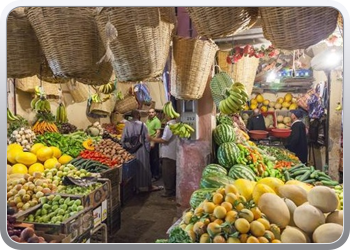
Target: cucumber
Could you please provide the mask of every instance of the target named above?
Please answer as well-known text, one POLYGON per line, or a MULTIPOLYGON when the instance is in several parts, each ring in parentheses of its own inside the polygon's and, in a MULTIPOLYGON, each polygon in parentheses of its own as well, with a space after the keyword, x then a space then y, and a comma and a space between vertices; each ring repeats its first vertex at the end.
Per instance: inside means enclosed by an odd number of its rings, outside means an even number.
POLYGON ((297 171, 293 173, 292 172, 290 176, 292 177, 295 177, 301 175, 302 175, 306 172, 310 171, 310 169, 308 168, 306 169, 302 169, 297 171))
POLYGON ((308 171, 304 173, 299 179, 299 181, 303 181, 308 179, 310 176, 312 172, 313 171, 308 171))
POLYGON ((317 178, 318 177, 318 173, 321 171, 318 170, 316 170, 312 172, 310 176, 310 178, 317 178))
POLYGON ((294 166, 290 168, 289 167, 289 172, 292 172, 297 170, 303 167, 307 167, 303 164, 298 164, 294 166))
POLYGON ((303 181, 305 183, 312 183, 316 182, 316 179, 308 179, 303 181))
POLYGON ((321 183, 326 186, 335 186, 340 184, 338 183, 340 182, 331 180, 325 181, 327 180, 321 180, 321 183))
POLYGON ((318 175, 318 180, 322 181, 323 179, 325 181, 332 180, 331 177, 319 176, 318 175))
POLYGON ((291 179, 290 176, 289 172, 288 171, 284 171, 284 174, 285 182, 289 181, 291 179))

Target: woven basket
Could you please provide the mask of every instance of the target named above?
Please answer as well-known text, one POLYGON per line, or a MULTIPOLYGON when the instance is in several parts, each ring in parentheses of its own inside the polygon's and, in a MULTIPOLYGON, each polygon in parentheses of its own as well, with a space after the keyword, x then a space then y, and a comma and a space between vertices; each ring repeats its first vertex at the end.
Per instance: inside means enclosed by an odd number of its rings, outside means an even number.
POLYGON ((219 47, 213 42, 190 38, 176 37, 173 40, 173 53, 171 69, 171 93, 175 98, 187 100, 193 100, 201 98, 205 89, 213 63, 214 63, 215 55, 219 47))
POLYGON ((17 89, 21 90, 22 91, 31 93, 35 93, 35 87, 40 85, 41 82, 44 91, 46 95, 57 96, 59 96, 59 86, 55 84, 48 83, 41 80, 36 76, 31 76, 33 77, 29 77, 18 79, 16 79, 15 85, 17 89))
POLYGON ((161 75, 163 72, 169 52, 170 44, 173 30, 175 25, 167 21, 163 21, 161 17, 159 8, 155 7, 105 7, 96 16, 96 20, 101 38, 106 46, 107 51, 112 53, 113 58, 111 58, 113 68, 120 82, 135 81, 139 81, 161 75), (116 29, 117 35, 114 39, 106 35, 106 28, 111 26, 116 29))
POLYGON ((67 83, 70 79, 71 78, 58 77, 54 75, 45 57, 43 56, 42 56, 40 68, 39 72, 37 75, 38 78, 42 80, 47 82, 56 84, 67 83))
POLYGON ((115 107, 115 111, 118 113, 123 114, 127 112, 138 108, 138 103, 134 95, 126 94, 125 93, 124 98, 125 99, 117 101, 115 107))
POLYGON ((110 116, 114 109, 116 104, 116 96, 112 94, 111 94, 109 99, 105 101, 100 103, 92 102, 90 108, 90 113, 92 113, 100 115, 105 115, 110 116))
POLYGON ((28 18, 38 38, 45 56, 53 73, 56 77, 79 78, 90 78, 90 74, 98 71, 99 67, 97 63, 100 58, 101 43, 99 43, 99 37, 97 27, 93 15, 93 8, 81 7, 27 7, 26 10, 28 18))
POLYGON ((255 80, 256 74, 257 69, 259 65, 259 59, 254 57, 244 56, 238 62, 233 65, 233 70, 231 75, 235 83, 236 82, 240 82, 245 85, 247 92, 248 95, 251 95, 255 80))
POLYGON ((70 80, 70 81, 66 83, 66 84, 75 103, 79 103, 82 102, 87 101, 88 98, 90 93, 93 91, 94 93, 96 92, 92 89, 89 89, 89 86, 85 84, 78 82, 74 80, 70 80))
POLYGON ((260 7, 261 21, 264 35, 276 48, 289 50, 300 49, 305 49, 325 39, 335 31, 337 23, 338 12, 335 8, 327 7, 260 7))
POLYGON ((197 32, 200 36, 205 36, 209 38, 213 38, 229 36, 251 27, 257 21, 258 15, 258 7, 185 7, 189 15, 194 24, 195 28, 197 32))
POLYGON ((32 27, 31 26, 22 8, 18 8, 9 13, 7 21, 7 78, 22 78, 32 76, 38 73, 40 68, 40 45, 32 27))
POLYGON ((337 22, 337 24, 339 28, 342 35, 343 37, 343 18, 341 13, 339 11, 337 22))

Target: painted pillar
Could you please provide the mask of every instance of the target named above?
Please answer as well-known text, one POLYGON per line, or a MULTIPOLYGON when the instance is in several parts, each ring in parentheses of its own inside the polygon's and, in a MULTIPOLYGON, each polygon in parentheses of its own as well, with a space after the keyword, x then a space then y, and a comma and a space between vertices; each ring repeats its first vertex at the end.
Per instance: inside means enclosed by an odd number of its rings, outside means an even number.
POLYGON ((177 215, 180 217, 183 211, 190 207, 189 202, 192 193, 199 188, 199 184, 204 167, 212 161, 212 130, 215 125, 215 115, 216 113, 214 104, 209 87, 210 78, 207 83, 207 86, 202 98, 198 102, 199 130, 199 140, 184 140, 180 139, 178 143, 177 160, 177 189, 176 191, 177 195, 176 199, 177 203, 177 215))

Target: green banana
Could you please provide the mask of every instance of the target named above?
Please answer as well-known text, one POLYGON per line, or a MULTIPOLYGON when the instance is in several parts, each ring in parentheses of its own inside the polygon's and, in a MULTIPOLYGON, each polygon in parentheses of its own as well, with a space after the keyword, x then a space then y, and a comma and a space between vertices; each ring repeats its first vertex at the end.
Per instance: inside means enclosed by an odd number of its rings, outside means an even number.
POLYGON ((32 110, 35 110, 35 106, 36 104, 40 99, 40 97, 36 96, 34 96, 36 97, 32 99, 30 105, 32 110))
POLYGON ((192 132, 196 131, 188 124, 184 123, 184 127, 189 131, 192 132))
POLYGON ((228 104, 228 105, 232 111, 234 110, 238 110, 240 105, 239 103, 238 105, 237 101, 236 103, 234 99, 229 96, 229 97, 225 99, 228 104))
POLYGON ((55 122, 57 123, 61 123, 61 109, 60 111, 61 107, 61 105, 60 103, 56 110, 55 122))
POLYGON ((10 121, 14 121, 19 120, 18 117, 13 114, 9 108, 7 108, 7 120, 10 121))

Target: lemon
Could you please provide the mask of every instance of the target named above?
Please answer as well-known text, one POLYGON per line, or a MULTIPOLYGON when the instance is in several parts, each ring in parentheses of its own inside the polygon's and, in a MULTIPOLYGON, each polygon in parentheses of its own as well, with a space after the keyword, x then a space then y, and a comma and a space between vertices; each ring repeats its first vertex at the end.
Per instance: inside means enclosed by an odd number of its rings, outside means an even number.
POLYGON ((49 147, 45 146, 40 148, 39 149, 36 154, 39 161, 44 162, 48 159, 52 158, 53 157, 53 153, 54 153, 52 149, 49 147))
POLYGON ((63 154, 58 160, 59 163, 63 165, 64 164, 66 164, 70 162, 73 158, 70 156, 66 154, 63 154))
POLYGON ((260 112, 266 112, 268 108, 265 106, 261 106, 260 110, 262 111, 260 112))
POLYGON ((44 168, 43 164, 39 163, 35 163, 33 164, 29 167, 28 172, 29 174, 33 175, 34 172, 42 172, 40 173, 44 172, 44 168))
POLYGON ((291 93, 287 93, 284 97, 284 101, 287 102, 288 102, 292 101, 293 95, 291 93))
POLYGON ((57 147, 53 146, 50 146, 50 147, 53 151, 53 156, 58 159, 60 158, 62 154, 61 150, 57 147))
POLYGON ((17 155, 21 153, 22 151, 23 153, 23 150, 19 148, 16 147, 16 148, 11 149, 7 151, 7 157, 8 163, 9 161, 12 165, 13 164, 17 163, 16 159, 17 155))
POLYGON ((30 150, 31 153, 36 154, 39 149, 43 147, 45 147, 45 145, 41 143, 37 143, 33 144, 30 150))
POLYGON ((253 105, 257 105, 258 103, 259 102, 255 99, 251 99, 250 104, 253 105))
POLYGON ((7 152, 13 149, 19 149, 23 151, 23 148, 20 144, 14 143, 7 146, 7 152))
POLYGON ((28 168, 23 164, 19 163, 12 166, 12 174, 27 174, 28 170, 28 168))
POLYGON ((55 157, 51 157, 53 158, 47 159, 44 163, 44 168, 46 169, 50 169, 56 167, 56 164, 59 163, 57 159, 55 157))

